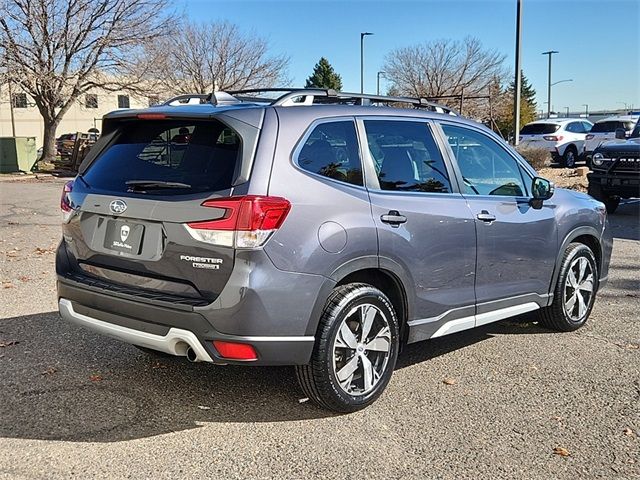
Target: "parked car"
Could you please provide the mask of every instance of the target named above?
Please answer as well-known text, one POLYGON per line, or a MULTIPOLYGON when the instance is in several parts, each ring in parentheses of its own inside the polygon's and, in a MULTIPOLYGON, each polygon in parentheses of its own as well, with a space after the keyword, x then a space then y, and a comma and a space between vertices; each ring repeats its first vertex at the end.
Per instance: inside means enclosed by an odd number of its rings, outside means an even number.
POLYGON ((591 158, 596 148, 603 143, 616 138, 616 129, 623 129, 627 138, 630 135, 636 123, 640 117, 635 115, 619 115, 605 118, 596 122, 586 138, 584 151, 584 155, 587 161, 587 165, 591 166, 591 158))
POLYGON ((554 160, 567 167, 574 167, 580 153, 583 152, 585 139, 593 124, 587 120, 563 118, 564 119, 548 119, 535 121, 528 124, 523 127, 520 132, 520 145, 523 147, 530 147, 543 148, 549 150, 554 160))
POLYGON ((626 131, 621 128, 616 131, 616 140, 604 142, 596 148, 593 154, 591 164, 592 171, 588 175, 588 193, 592 196, 606 205, 608 213, 613 213, 617 208, 622 198, 640 197, 640 122, 639 120, 627 141, 626 136, 626 131))
POLYGON ((369 406, 388 385, 402 345, 447 335, 528 312, 536 312, 544 326, 559 331, 574 331, 586 323, 600 287, 607 281, 612 242, 604 205, 585 194, 555 188, 491 130, 421 99, 378 97, 311 89, 288 91, 276 100, 244 100, 217 91, 208 103, 111 112, 103 118, 103 134, 80 167, 78 178, 65 185, 62 196, 63 234, 56 258, 58 304, 62 318, 142 348, 216 364, 255 365, 294 365, 305 395, 322 407, 344 413, 369 406), (409 104, 420 108, 385 108, 363 105, 368 102, 409 104))

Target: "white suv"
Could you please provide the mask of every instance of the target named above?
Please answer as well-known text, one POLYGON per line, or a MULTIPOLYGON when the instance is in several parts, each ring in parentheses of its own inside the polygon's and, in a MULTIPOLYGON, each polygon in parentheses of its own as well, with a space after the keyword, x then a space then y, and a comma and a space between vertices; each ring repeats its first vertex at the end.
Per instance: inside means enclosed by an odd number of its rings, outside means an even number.
POLYGON ((524 126, 520 132, 520 144, 524 147, 531 147, 544 148, 550 151, 554 160, 559 162, 568 167, 574 167, 579 155, 584 149, 585 138, 590 131, 593 124, 587 120, 579 119, 563 118, 565 119, 547 119, 535 121, 524 126))
POLYGON ((586 137, 586 141, 584 147, 584 155, 589 163, 594 150, 604 142, 615 139, 615 133, 616 129, 624 129, 627 138, 630 136, 640 116, 636 115, 619 115, 605 118, 596 122, 590 132, 586 137))

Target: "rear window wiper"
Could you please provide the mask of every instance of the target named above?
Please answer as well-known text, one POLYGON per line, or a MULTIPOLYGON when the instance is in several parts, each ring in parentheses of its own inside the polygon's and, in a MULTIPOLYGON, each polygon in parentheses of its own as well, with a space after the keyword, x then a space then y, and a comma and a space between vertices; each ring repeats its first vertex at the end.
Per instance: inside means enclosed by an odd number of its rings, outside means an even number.
POLYGON ((179 182, 175 182, 156 180, 131 180, 131 181, 124 182, 131 191, 138 190, 158 189, 185 188, 191 188, 190 184, 179 182))

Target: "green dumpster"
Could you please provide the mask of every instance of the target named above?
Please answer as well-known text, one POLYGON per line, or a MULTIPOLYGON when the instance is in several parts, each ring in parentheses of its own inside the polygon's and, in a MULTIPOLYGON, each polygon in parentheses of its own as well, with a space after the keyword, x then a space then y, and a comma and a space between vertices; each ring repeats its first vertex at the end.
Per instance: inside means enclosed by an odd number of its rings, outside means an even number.
POLYGON ((25 172, 30 172, 36 161, 37 154, 35 137, 0 137, 0 173, 10 173, 22 171, 25 172))

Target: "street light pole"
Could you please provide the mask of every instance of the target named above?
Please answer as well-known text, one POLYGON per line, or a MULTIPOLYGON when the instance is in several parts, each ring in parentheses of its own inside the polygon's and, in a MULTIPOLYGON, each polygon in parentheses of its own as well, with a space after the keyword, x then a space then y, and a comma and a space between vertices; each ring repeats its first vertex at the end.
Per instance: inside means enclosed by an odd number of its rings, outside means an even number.
POLYGON ((564 108, 566 108, 566 118, 570 117, 569 116, 569 112, 570 108, 568 106, 564 108))
POLYGON ((360 94, 364 93, 364 36, 374 35, 370 32, 360 32, 360 59, 361 61, 360 64, 361 69, 360 94))
POLYGON ((543 52, 542 55, 548 55, 548 95, 547 104, 548 102, 547 118, 550 118, 551 108, 551 79, 552 55, 560 52, 552 50, 551 51, 543 52))
POLYGON ((583 104, 581 105, 585 107, 585 118, 588 118, 589 112, 588 108, 588 104, 583 104))
POLYGON ((385 76, 386 72, 382 71, 378 71, 377 74, 377 95, 380 95, 380 75, 385 76))
POLYGON ((522 21, 521 0, 517 0, 516 19, 516 30, 515 53, 515 65, 514 114, 514 146, 518 146, 519 142, 520 120, 521 98, 521 51, 520 47, 521 41, 521 25, 522 21))

